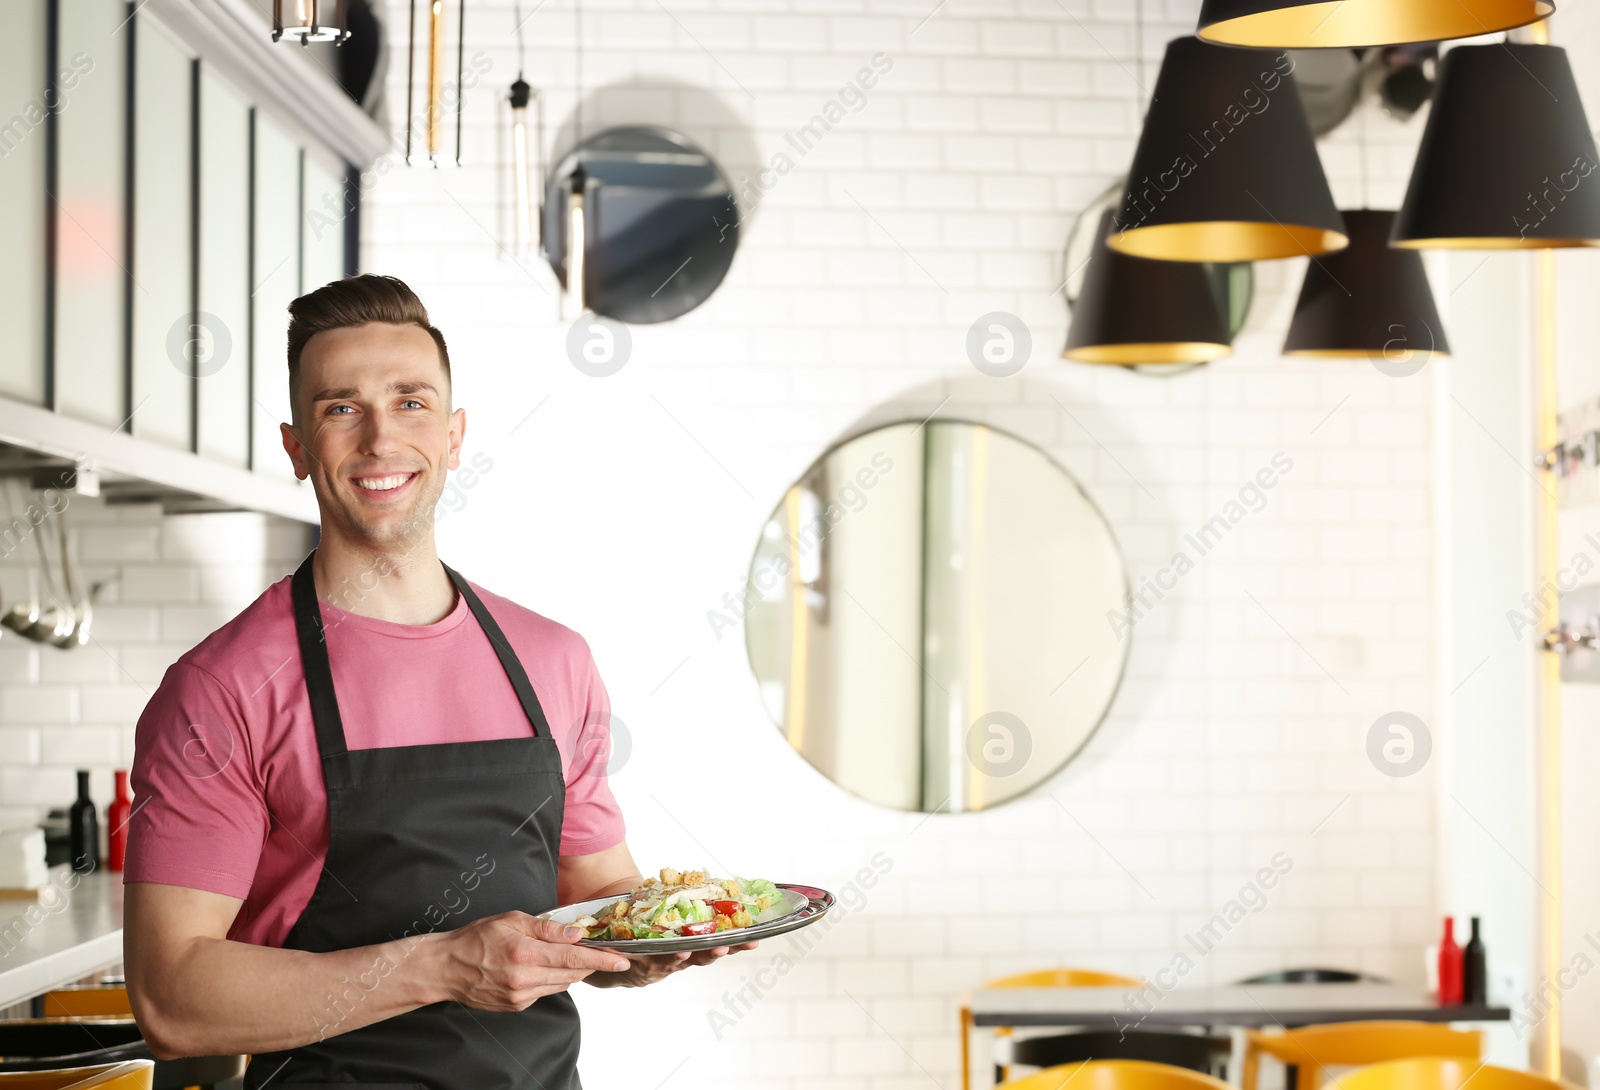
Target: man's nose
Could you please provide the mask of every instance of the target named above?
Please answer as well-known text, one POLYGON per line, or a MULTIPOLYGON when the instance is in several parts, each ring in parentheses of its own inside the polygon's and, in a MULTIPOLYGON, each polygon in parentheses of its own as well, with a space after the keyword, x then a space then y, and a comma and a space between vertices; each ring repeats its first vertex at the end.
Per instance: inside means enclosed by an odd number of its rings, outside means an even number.
POLYGON ((362 453, 376 455, 386 454, 398 449, 397 431, 395 422, 387 413, 373 412, 366 415, 360 435, 362 453))

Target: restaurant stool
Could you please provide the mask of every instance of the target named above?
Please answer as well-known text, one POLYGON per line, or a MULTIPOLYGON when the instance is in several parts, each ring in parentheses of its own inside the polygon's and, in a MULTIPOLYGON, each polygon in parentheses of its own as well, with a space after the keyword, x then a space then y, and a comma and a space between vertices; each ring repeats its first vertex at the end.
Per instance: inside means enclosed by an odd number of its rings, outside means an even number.
POLYGON ((1299 1070, 1299 1090, 1319 1090, 1328 1066, 1361 1066, 1414 1057, 1454 1057, 1476 1061, 1482 1054, 1482 1032, 1474 1030, 1462 1032, 1440 1024, 1404 1021, 1368 1021, 1307 1026, 1275 1034, 1246 1031, 1240 1083, 1242 1090, 1257 1090, 1261 1055, 1268 1055, 1299 1070))
MULTIPOLYGON (((980 986, 985 989, 998 988, 1140 987, 1140 981, 1130 977, 1094 970, 1067 968, 1056 968, 1025 972, 991 980, 980 986)), ((962 1090, 971 1090, 970 1061, 970 1035, 973 1028, 973 1017, 970 1008, 964 1004, 960 1010, 962 1090)), ((1007 1037, 1013 1034, 1012 1027, 996 1027, 993 1034, 997 1037, 1007 1037)), ((1003 1065, 997 1065, 997 1080, 1003 1080, 1007 1074, 1003 1065)))
POLYGON ((114 1090, 151 1090, 153 1063, 149 1060, 132 1060, 123 1062, 93 1066, 64 1068, 23 1072, 0 1072, 0 1090, 114 1090))
POLYGON ((130 1015, 132 1010, 127 995, 126 987, 121 985, 87 985, 65 987, 48 992, 41 997, 37 1014, 42 1017, 77 1017, 111 1015, 130 1015))
POLYGON ((1364 1067, 1337 1077, 1331 1085, 1338 1090, 1460 1090, 1470 1082, 1474 1090, 1576 1090, 1575 1084, 1526 1072, 1454 1057, 1431 1056, 1391 1061, 1364 1067))
MULTIPOLYGON (((1372 974, 1351 970, 1317 967, 1306 967, 1269 971, 1235 982, 1240 986, 1256 985, 1362 983, 1389 984, 1389 979, 1372 974)), ((1297 1068, 1286 1067, 1285 1090, 1297 1090, 1297 1068)), ((1282 1023, 1287 1029, 1309 1023, 1282 1023)), ((1227 1078, 1227 1068, 1225 1063, 1221 1069, 1222 1077, 1227 1078)))
MULTIPOLYGON (((1073 1090, 1234 1090, 1228 1084, 1212 1076, 1165 1064, 1123 1060, 1097 1060, 1092 1062, 1059 1065, 1001 1085, 995 1090, 1060 1090, 1070 1082, 1073 1090)), ((1523 1090, 1523 1088, 1500 1088, 1500 1090, 1523 1090)))
MULTIPOLYGON (((187 1090, 194 1087, 209 1088, 242 1075, 246 1065, 245 1056, 189 1057, 172 1060, 155 1060, 131 1014, 68 1018, 8 1019, 0 1022, 0 1076, 26 1072, 38 1072, 70 1066, 78 1067, 136 1061, 153 1061, 152 1081, 141 1084, 156 1090, 187 1090)), ((0 1083, 0 1090, 7 1090, 8 1084, 0 1083)))

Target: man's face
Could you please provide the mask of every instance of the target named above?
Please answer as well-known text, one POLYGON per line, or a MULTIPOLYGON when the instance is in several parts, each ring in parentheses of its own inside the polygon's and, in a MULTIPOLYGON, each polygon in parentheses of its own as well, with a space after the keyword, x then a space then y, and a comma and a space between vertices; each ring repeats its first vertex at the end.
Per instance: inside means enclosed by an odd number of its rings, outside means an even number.
POLYGON ((325 533, 332 530, 375 549, 406 549, 431 531, 435 507, 446 483, 447 471, 457 468, 464 429, 464 410, 449 411, 449 388, 434 341, 423 328, 408 324, 372 323, 315 334, 305 345, 300 362, 298 427, 282 426, 283 440, 299 478, 312 480, 322 513, 325 533))

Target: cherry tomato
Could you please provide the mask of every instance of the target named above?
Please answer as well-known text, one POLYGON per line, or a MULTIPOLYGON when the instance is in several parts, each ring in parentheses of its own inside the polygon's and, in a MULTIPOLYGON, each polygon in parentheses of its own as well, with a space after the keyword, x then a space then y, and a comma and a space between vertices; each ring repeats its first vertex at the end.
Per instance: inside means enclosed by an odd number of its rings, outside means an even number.
POLYGON ((739 911, 742 906, 741 902, 734 900, 715 900, 708 903, 716 913, 730 917, 739 911))
POLYGON ((680 929, 683 936, 699 936, 714 933, 716 929, 715 921, 709 921, 687 924, 680 929))

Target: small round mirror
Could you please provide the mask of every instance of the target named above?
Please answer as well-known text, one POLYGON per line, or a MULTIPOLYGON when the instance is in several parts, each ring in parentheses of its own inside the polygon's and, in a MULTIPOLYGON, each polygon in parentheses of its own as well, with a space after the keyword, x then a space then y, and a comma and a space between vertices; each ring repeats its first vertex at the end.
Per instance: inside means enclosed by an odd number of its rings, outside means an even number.
POLYGON ((980 810, 1017 797, 1051 776, 1083 746, 1104 716, 1121 679, 1130 635, 1115 619, 1126 610, 1127 573, 1107 522, 1074 479, 1041 449, 981 423, 938 420, 891 424, 842 442, 822 455, 786 493, 763 528, 751 565, 745 624, 748 655, 767 711, 792 746, 839 786, 881 806, 924 812, 980 810))
POLYGON ((586 138, 559 160, 547 180, 542 225, 544 253, 562 283, 566 285, 571 198, 577 176, 583 226, 584 302, 587 310, 631 324, 657 323, 677 318, 704 302, 720 284, 731 265, 738 242, 739 213, 730 184, 714 161, 686 137, 659 127, 619 127, 586 138))

